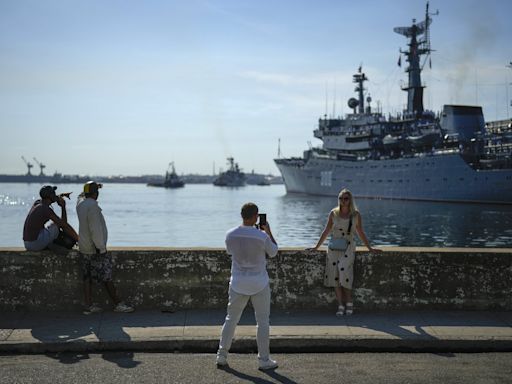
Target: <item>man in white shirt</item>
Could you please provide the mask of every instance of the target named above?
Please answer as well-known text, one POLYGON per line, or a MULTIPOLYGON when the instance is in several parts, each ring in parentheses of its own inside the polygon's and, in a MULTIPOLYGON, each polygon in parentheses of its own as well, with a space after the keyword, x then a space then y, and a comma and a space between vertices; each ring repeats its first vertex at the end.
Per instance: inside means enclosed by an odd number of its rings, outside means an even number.
POLYGON ((225 321, 222 332, 216 359, 217 367, 227 366, 227 357, 238 322, 245 307, 250 299, 255 312, 255 316, 257 324, 257 338, 259 369, 264 370, 277 368, 277 362, 271 359, 269 353, 269 333, 270 293, 269 278, 266 268, 266 256, 275 257, 278 251, 278 246, 271 232, 268 222, 258 228, 254 227, 258 219, 258 207, 252 203, 247 203, 242 206, 241 213, 243 222, 241 226, 232 229, 227 232, 225 243, 228 254, 232 257, 231 277, 229 287, 229 299, 225 321))
POLYGON ((112 259, 111 254, 107 252, 107 243, 108 233, 104 217, 102 211, 97 202, 99 190, 103 185, 90 180, 84 186, 83 192, 79 197, 76 209, 79 222, 79 250, 81 254, 82 268, 84 284, 84 299, 86 307, 83 313, 88 314, 101 312, 102 308, 92 302, 92 281, 103 283, 110 297, 114 303, 114 312, 133 312, 134 309, 120 300, 118 296, 112 280, 112 259))

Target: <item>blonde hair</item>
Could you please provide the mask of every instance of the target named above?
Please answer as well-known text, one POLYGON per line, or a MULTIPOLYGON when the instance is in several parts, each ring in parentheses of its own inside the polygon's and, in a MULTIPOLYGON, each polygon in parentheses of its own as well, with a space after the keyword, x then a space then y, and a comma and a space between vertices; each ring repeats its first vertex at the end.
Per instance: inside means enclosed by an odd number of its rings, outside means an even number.
MULTIPOLYGON (((348 194, 348 195, 350 199, 349 212, 351 217, 353 217, 357 212, 358 214, 358 210, 356 205, 352 194, 351 191, 346 188, 345 188, 340 191, 338 195, 338 199, 340 199, 343 195, 348 194)), ((338 202, 338 206, 334 209, 334 213, 338 215, 339 217, 341 210, 341 202, 338 202)))

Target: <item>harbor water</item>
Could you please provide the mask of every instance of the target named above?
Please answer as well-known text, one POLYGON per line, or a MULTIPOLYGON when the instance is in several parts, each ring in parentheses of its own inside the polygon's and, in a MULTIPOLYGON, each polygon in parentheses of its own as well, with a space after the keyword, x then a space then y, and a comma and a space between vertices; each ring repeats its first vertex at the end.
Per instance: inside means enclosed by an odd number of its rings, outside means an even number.
MULTIPOLYGON (((109 231, 109 246, 214 247, 223 247, 226 230, 240 224, 240 208, 243 203, 251 201, 258 205, 261 213, 266 213, 273 232, 280 246, 293 247, 307 247, 314 246, 325 224, 329 212, 337 203, 337 197, 324 197, 295 194, 286 194, 284 185, 258 186, 248 186, 237 188, 227 188, 204 184, 188 184, 184 188, 172 189, 149 187, 143 184, 106 184, 100 193, 99 203, 103 210, 109 231)), ((410 201, 357 199, 356 202, 363 218, 363 227, 372 244, 385 246, 512 247, 512 205, 445 203, 410 201)), ((22 231, 25 218, 41 186, 37 184, 3 183, 0 193, 0 247, 23 246, 22 231)), ((77 230, 78 222, 75 209, 76 199, 82 188, 81 184, 59 184, 57 192, 74 192, 67 204, 68 220, 77 230)), ((54 209, 60 216, 60 207, 54 204, 54 209)))

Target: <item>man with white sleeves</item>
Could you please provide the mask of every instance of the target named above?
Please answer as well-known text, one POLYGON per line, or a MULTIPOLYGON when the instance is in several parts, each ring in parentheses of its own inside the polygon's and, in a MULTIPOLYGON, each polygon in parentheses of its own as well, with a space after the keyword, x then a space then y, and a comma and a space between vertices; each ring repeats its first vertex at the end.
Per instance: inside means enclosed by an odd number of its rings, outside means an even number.
POLYGON ((83 278, 84 282, 84 295, 85 307, 84 314, 89 314, 101 312, 102 308, 92 302, 92 281, 103 283, 109 295, 114 303, 114 312, 133 312, 134 309, 121 301, 117 295, 116 290, 112 281, 112 259, 111 254, 107 252, 107 243, 108 233, 104 217, 102 211, 97 202, 99 190, 103 185, 90 180, 84 185, 83 192, 79 197, 76 209, 79 222, 79 249, 81 254, 83 278))
POLYGON ((227 366, 227 357, 238 322, 245 307, 250 298, 254 309, 257 326, 257 338, 259 369, 264 370, 277 368, 277 362, 271 359, 269 353, 269 333, 270 293, 269 278, 266 268, 266 255, 273 258, 278 253, 278 247, 268 224, 261 224, 259 229, 255 227, 258 217, 258 207, 252 203, 245 203, 241 209, 242 225, 228 231, 225 240, 227 251, 232 257, 231 277, 229 287, 229 299, 225 321, 222 332, 216 359, 217 367, 227 366))

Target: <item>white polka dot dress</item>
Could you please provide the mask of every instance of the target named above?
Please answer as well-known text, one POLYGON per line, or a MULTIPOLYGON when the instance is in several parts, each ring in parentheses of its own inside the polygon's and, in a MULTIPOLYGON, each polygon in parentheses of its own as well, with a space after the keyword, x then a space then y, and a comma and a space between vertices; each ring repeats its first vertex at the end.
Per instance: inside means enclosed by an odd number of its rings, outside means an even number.
POLYGON ((353 268, 355 256, 356 245, 354 235, 356 225, 359 216, 355 215, 352 219, 350 234, 348 232, 350 218, 342 218, 333 210, 333 226, 330 234, 335 238, 345 238, 348 242, 348 248, 344 251, 337 251, 328 249, 326 257, 326 265, 325 270, 324 285, 328 287, 342 286, 348 289, 352 289, 353 281, 353 268))

